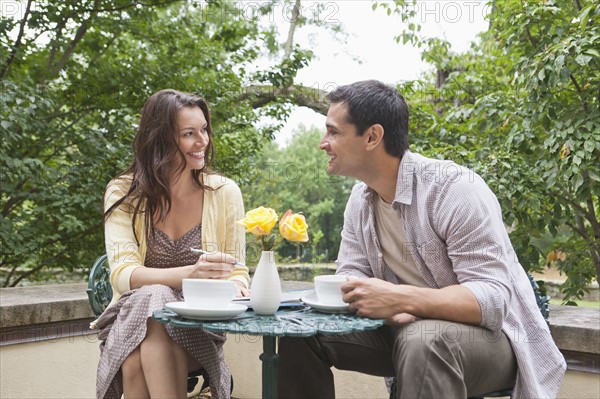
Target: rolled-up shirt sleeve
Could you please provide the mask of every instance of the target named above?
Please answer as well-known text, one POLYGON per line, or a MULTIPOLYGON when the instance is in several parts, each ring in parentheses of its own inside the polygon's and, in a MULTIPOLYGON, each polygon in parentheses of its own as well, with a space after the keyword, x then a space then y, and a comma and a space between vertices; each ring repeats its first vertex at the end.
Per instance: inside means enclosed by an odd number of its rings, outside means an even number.
POLYGON ((500 207, 494 194, 478 175, 471 180, 463 180, 446 184, 440 192, 435 210, 437 231, 447 244, 447 253, 459 283, 471 291, 480 305, 482 320, 480 326, 493 330, 500 330, 509 309, 511 299, 510 268, 520 266, 511 264, 512 248, 502 218, 500 207))

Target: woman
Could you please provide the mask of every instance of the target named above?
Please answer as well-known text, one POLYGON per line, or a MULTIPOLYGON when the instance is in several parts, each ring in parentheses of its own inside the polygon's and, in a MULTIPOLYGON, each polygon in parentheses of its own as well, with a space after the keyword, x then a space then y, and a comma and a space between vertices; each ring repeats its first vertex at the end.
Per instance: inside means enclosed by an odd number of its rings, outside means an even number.
POLYGON ((210 167, 213 150, 210 115, 207 103, 200 97, 168 89, 157 92, 148 99, 141 112, 140 124, 134 141, 134 162, 127 170, 109 183, 104 196, 104 213, 106 248, 111 270, 111 283, 114 294, 111 304, 96 322, 101 342, 101 354, 97 378, 97 397, 102 398, 137 398, 145 397, 186 398, 187 372, 202 369, 208 372, 213 397, 224 398, 230 395, 230 373, 223 357, 224 336, 199 329, 176 329, 152 320, 152 313, 170 302, 182 300, 181 287, 183 278, 224 278, 235 281, 239 296, 246 296, 249 277, 247 268, 233 265, 241 257, 245 242, 244 230, 234 223, 244 216, 241 192, 234 182, 213 172, 210 167), (191 252, 189 247, 201 247, 211 254, 200 256, 191 252))

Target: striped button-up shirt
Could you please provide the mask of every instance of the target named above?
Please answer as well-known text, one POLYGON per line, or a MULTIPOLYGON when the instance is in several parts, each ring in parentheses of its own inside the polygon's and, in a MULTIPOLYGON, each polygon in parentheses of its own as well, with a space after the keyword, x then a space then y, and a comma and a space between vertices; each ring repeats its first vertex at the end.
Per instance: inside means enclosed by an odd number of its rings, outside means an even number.
MULTIPOLYGON (((538 308, 529 280, 514 251, 503 223, 500 206, 494 194, 479 175, 452 162, 431 159, 406 151, 400 164, 393 207, 398 212, 399 222, 405 226, 406 237, 419 272, 430 287, 439 288, 459 284, 471 290, 479 303, 482 313, 481 326, 494 331, 502 330, 510 340, 518 363, 518 372, 513 398, 551 398, 557 395, 566 366, 564 359, 552 339, 549 329, 538 308)), ((354 187, 345 210, 341 244, 338 259, 338 273, 360 277, 374 277, 398 284, 396 276, 384 263, 376 231, 374 213, 376 194, 362 182, 354 187)))

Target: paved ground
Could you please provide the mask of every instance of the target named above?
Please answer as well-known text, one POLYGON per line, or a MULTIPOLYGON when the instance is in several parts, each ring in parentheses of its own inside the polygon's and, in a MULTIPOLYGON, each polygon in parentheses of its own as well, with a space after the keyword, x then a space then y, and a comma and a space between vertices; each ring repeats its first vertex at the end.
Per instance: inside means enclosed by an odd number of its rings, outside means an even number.
MULTIPOLYGON (((205 390, 196 395, 189 397, 189 399, 211 399, 211 397, 210 388, 206 388, 205 390)), ((231 399, 239 399, 232 396, 231 399)))

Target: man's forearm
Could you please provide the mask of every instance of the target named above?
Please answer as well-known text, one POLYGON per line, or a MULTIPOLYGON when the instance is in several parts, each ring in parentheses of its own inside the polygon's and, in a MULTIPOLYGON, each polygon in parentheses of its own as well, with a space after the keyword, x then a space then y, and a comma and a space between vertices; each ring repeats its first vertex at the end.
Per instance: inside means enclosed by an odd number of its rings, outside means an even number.
POLYGON ((480 324, 482 319, 481 310, 480 305, 471 291, 467 288, 460 285, 452 285, 440 289, 411 287, 410 299, 405 303, 406 308, 405 312, 412 314, 421 318, 446 320, 470 324, 480 324))

